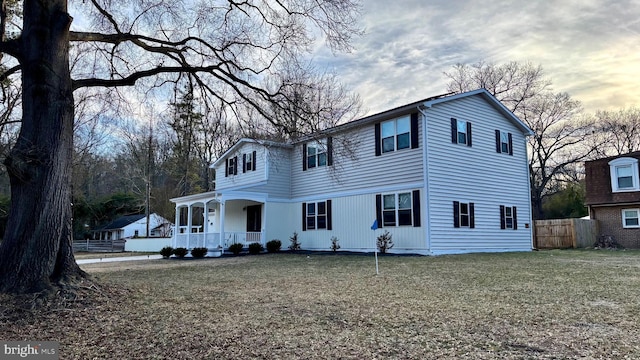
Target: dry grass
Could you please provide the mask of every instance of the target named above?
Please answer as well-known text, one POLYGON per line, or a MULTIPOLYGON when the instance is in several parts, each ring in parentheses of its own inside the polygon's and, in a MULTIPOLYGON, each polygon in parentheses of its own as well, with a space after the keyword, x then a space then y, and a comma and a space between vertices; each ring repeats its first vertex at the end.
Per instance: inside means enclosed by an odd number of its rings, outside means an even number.
POLYGON ((83 265, 84 269, 98 277, 104 288, 93 290, 93 296, 62 306, 34 311, 14 308, 0 313, 0 340, 48 340, 61 342, 61 359, 113 358, 240 359, 252 358, 275 359, 307 358, 316 359, 437 359, 632 358, 639 358, 640 274, 640 251, 547 251, 514 254, 484 254, 434 257, 381 257, 380 262, 381 274, 376 276, 372 256, 295 255, 286 254, 180 261, 169 260, 83 265))

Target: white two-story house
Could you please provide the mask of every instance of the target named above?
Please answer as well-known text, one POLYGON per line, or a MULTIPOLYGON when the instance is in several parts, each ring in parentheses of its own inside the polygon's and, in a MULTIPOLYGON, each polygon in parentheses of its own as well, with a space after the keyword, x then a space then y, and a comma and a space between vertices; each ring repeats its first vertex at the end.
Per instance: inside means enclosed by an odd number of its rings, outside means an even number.
POLYGON ((227 247, 233 243, 265 242, 275 239, 281 240, 285 249, 289 239, 296 231, 303 250, 329 250, 332 236, 338 238, 341 250, 370 252, 375 250, 377 236, 387 230, 395 243, 391 253, 441 254, 475 252, 527 251, 532 249, 531 212, 526 137, 533 133, 527 126, 484 89, 471 92, 425 99, 334 127, 312 137, 289 143, 280 143, 243 138, 211 165, 216 174, 216 191, 175 198, 177 230, 174 234, 174 247, 227 247), (371 230, 375 220, 378 229, 371 230))

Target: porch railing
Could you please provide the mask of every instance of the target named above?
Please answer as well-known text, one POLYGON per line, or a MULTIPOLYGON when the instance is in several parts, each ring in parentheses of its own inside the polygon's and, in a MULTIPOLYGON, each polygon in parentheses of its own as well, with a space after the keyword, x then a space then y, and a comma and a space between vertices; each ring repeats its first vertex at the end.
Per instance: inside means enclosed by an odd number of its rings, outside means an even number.
MULTIPOLYGON (((192 249, 198 247, 205 247, 210 249, 215 248, 220 244, 220 233, 179 233, 175 235, 175 239, 174 248, 183 247, 188 249, 192 249)), ((258 243, 262 242, 263 236, 263 232, 225 232, 222 244, 223 248, 227 248, 234 243, 241 243, 244 245, 248 245, 251 243, 258 243)))

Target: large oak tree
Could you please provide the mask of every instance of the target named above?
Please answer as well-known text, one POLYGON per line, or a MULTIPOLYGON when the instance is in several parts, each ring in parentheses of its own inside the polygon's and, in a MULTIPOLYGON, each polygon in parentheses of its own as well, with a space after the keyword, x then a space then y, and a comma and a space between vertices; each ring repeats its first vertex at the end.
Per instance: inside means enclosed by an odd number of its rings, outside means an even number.
MULTIPOLYGON (((10 64, 0 76, 4 78, 18 75, 22 90, 22 125, 16 144, 5 161, 11 184, 11 204, 7 230, 0 246, 0 291, 16 293, 44 291, 73 285, 85 276, 73 258, 71 233, 72 223, 71 181, 74 117, 74 91, 85 88, 104 87, 161 88, 167 84, 177 83, 186 75, 191 76, 206 95, 231 107, 240 104, 251 107, 268 121, 279 124, 267 109, 274 104, 288 111, 296 106, 296 100, 287 98, 287 89, 300 85, 283 81, 276 86, 264 86, 266 78, 277 77, 283 63, 306 56, 317 38, 322 37, 333 50, 349 50, 351 37, 360 32, 356 25, 359 6, 356 0, 195 1, 163 0, 152 2, 141 0, 122 1, 102 0, 69 1, 65 0, 25 0, 21 3, 3 0, 0 9, 0 51, 3 63, 10 64), (70 57, 72 51, 84 52, 81 58, 70 57), (69 10, 69 4, 78 18, 74 21, 69 10), (71 58, 78 60, 70 69, 71 58)), ((302 117, 307 109, 299 108, 302 117)))

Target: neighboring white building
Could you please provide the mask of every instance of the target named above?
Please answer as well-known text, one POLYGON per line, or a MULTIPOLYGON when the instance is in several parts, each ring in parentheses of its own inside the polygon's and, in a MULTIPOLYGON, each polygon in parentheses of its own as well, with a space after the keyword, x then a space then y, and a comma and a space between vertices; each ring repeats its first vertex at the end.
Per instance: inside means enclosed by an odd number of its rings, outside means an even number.
POLYGON ((291 235, 296 232, 304 250, 329 250, 332 236, 338 237, 342 251, 374 251, 376 237, 386 230, 393 235, 393 253, 439 254, 472 252, 527 251, 532 249, 531 214, 526 137, 533 133, 529 128, 484 89, 455 95, 433 97, 331 128, 315 136, 292 143, 279 143, 243 138, 211 165, 216 171, 216 191, 175 198, 177 229, 173 242, 174 247, 227 247, 233 243, 266 242, 273 239, 281 240, 285 249, 291 235), (375 219, 380 229, 370 230, 375 219))
MULTIPOLYGON (((137 237, 147 237, 146 231, 147 217, 143 214, 133 215, 123 216, 105 225, 94 230, 93 235, 94 239, 107 240, 114 240, 137 237)), ((150 214, 150 237, 172 237, 173 224, 166 219, 155 213, 150 214)))

